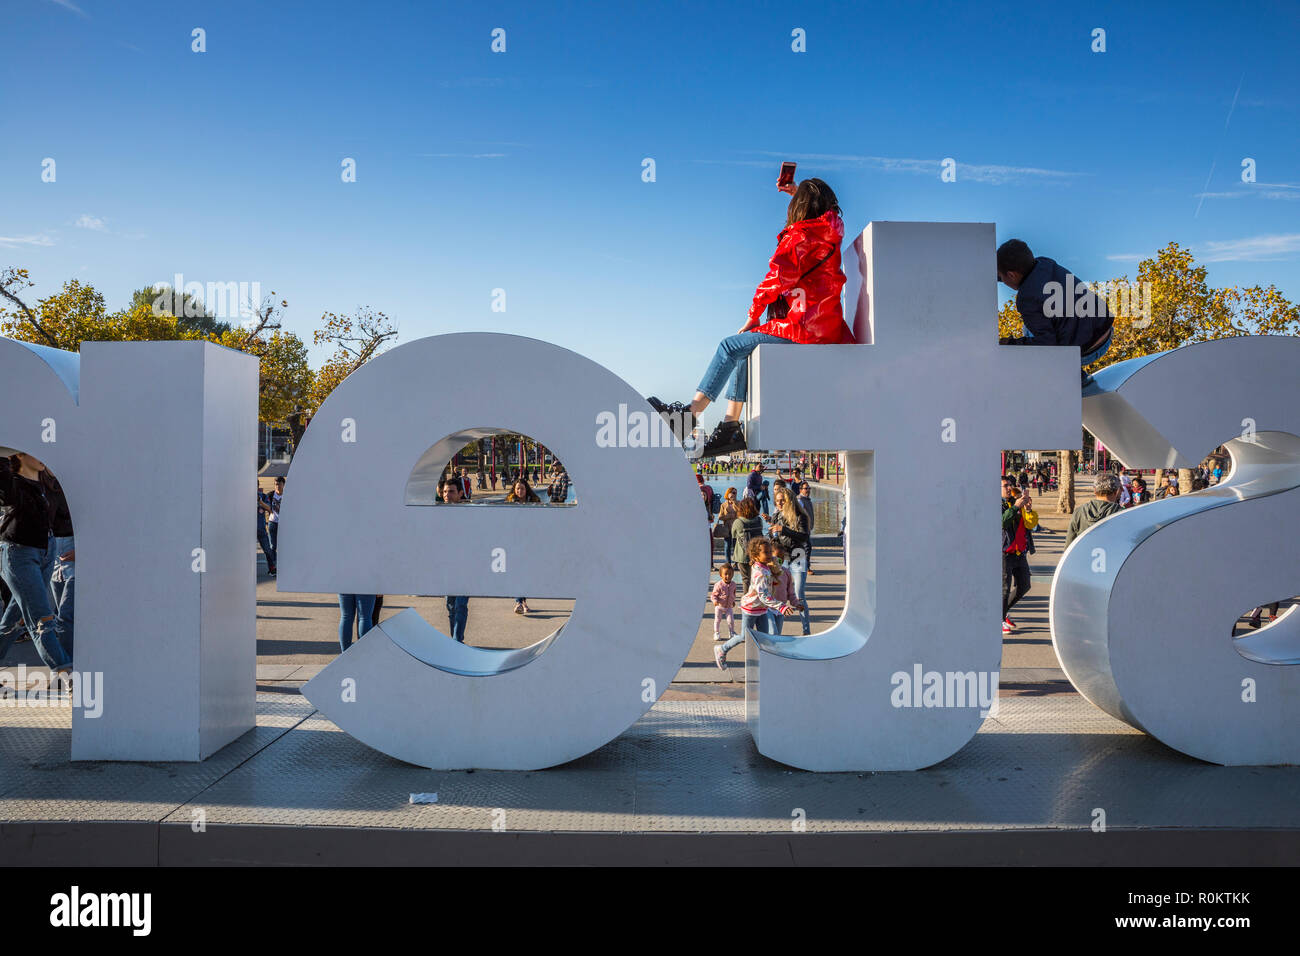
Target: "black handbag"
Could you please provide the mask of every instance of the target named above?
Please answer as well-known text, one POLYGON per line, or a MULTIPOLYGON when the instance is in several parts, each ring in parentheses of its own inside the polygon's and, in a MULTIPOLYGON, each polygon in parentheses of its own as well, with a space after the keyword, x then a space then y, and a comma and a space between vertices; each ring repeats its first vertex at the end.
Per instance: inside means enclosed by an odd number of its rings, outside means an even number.
MULTIPOLYGON (((786 319, 790 310, 790 306, 783 293, 767 306, 767 317, 769 321, 786 319)), ((820 260, 807 270, 801 274, 794 287, 798 288, 800 283, 810 274, 830 259, 835 254, 836 248, 833 244, 831 250, 820 260)))

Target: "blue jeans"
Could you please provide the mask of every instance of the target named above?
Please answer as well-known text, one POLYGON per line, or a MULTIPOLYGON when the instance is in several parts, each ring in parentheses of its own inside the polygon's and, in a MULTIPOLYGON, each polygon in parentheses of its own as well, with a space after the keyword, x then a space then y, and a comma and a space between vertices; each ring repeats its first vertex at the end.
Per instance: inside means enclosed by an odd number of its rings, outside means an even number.
POLYGON ((711 401, 715 401, 730 377, 731 383, 726 396, 729 401, 747 401, 748 379, 747 359, 751 352, 761 344, 774 343, 790 344, 790 340, 776 336, 755 332, 745 332, 726 337, 720 343, 697 389, 711 401))
POLYGON ((784 616, 774 611, 769 611, 767 615, 768 627, 768 633, 776 635, 781 635, 783 630, 783 624, 784 616))
POLYGON ((446 601, 449 623, 449 629, 454 640, 464 643, 468 609, 468 596, 447 596, 446 601))
POLYGON ((722 645, 722 652, 724 656, 729 650, 743 642, 745 638, 746 628, 752 628, 755 632, 772 633, 769 625, 770 619, 768 613, 753 615, 746 613, 742 613, 741 627, 737 629, 737 633, 722 645))
MULTIPOLYGON (((806 585, 807 573, 806 569, 801 571, 787 568, 792 578, 792 588, 795 600, 805 608, 800 613, 800 618, 802 634, 807 636, 810 632, 810 613, 807 606, 806 591, 806 585)), ((776 633, 780 633, 779 629, 776 633)))
POLYGON ((1102 357, 1110 350, 1113 339, 1113 334, 1107 336, 1104 342, 1091 352, 1081 355, 1081 367, 1085 367, 1093 363, 1102 357))
POLYGON ((339 639, 341 651, 346 651, 353 641, 354 622, 358 639, 366 634, 372 627, 374 611, 375 594, 338 594, 341 613, 339 629, 339 639))
POLYGON ((8 649, 10 641, 18 636, 25 626, 23 620, 21 609, 15 597, 11 595, 7 604, 0 615, 0 659, 4 658, 2 653, 8 649))
POLYGON ((53 569, 62 580, 51 580, 52 605, 55 611, 55 627, 61 644, 69 660, 73 659, 74 651, 73 633, 75 600, 75 561, 67 562, 61 561, 59 556, 75 550, 75 538, 71 536, 54 538, 53 569))
POLYGON ((270 541, 268 533, 264 522, 259 522, 257 526, 257 540, 266 558, 268 567, 268 573, 276 570, 275 553, 270 541))
POLYGON ((46 547, 42 549, 8 542, 0 543, 0 573, 13 593, 12 603, 17 605, 18 613, 6 611, 3 619, 13 628, 8 634, 0 634, 0 659, 4 654, 17 634, 16 621, 20 613, 42 662, 49 667, 58 669, 72 663, 59 641, 49 588, 54 558, 54 538, 50 537, 46 547))

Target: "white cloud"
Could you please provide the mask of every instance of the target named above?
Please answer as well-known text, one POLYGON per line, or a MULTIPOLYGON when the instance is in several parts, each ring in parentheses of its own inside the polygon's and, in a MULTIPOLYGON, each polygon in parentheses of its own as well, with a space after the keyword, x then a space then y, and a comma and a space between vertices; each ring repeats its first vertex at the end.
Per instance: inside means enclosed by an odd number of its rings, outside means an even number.
POLYGON ((1300 185, 1284 183, 1269 183, 1260 182, 1248 184, 1248 188, 1214 192, 1202 192, 1193 194, 1193 198, 1206 199, 1232 199, 1253 196, 1257 198, 1273 200, 1300 200, 1300 185))
MULTIPOLYGON (((942 167, 942 159, 930 159, 887 157, 853 154, 791 154, 754 150, 754 154, 814 164, 820 169, 872 168, 887 172, 898 172, 939 177, 942 167)), ((1085 175, 1081 173, 1035 167, 1023 167, 998 164, 977 164, 957 161, 957 182, 968 181, 992 184, 1029 180, 1063 180, 1085 175)), ((769 161, 738 160, 695 160, 702 163, 749 166, 770 166, 769 161)))
POLYGON ((502 158, 508 155, 504 153, 465 153, 447 152, 445 153, 422 153, 417 155, 422 157, 433 158, 460 158, 479 159, 502 158))
POLYGON ((769 160, 730 160, 708 159, 694 159, 690 161, 698 164, 755 167, 771 168, 774 164, 769 160))
POLYGON ((1205 243, 1205 250, 1199 257, 1206 262, 1243 261, 1274 261, 1300 251, 1300 233, 1267 235, 1225 241, 1209 241, 1205 243))
POLYGON ((54 245, 54 240, 48 236, 44 235, 40 235, 30 236, 10 237, 0 237, 0 245, 13 246, 23 245, 36 246, 50 246, 54 245))
POLYGON ((82 228, 97 231, 107 231, 106 226, 106 222, 104 219, 87 214, 83 214, 78 219, 75 224, 78 228, 82 228))
POLYGON ((1144 254, 1113 254, 1105 256, 1108 261, 1120 261, 1124 262, 1133 261, 1135 262, 1150 257, 1144 254))
POLYGON ((74 12, 84 18, 89 18, 89 15, 83 10, 70 0, 48 0, 51 2, 70 11, 74 12))
POLYGON ((496 77, 465 77, 449 80, 440 81, 439 86, 443 88, 499 88, 505 86, 507 82, 506 78, 496 77))

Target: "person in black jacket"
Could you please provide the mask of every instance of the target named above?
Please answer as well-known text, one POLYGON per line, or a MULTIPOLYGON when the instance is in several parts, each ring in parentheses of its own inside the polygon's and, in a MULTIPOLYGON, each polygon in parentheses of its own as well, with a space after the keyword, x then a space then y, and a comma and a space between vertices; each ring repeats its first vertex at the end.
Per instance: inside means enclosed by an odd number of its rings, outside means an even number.
MULTIPOLYGON (((1113 323, 1105 299, 1093 292, 1070 272, 1050 258, 1034 256, 1027 244, 1018 239, 1010 239, 997 249, 997 278, 1017 292, 1016 306, 1027 334, 1020 337, 1005 337, 999 340, 1002 345, 1035 345, 1078 346, 1081 353, 1081 369, 1099 360, 1110 349, 1113 323)), ((1090 380, 1085 375, 1084 385, 1090 380)))
POLYGON ((810 542, 811 528, 807 514, 797 506, 786 488, 782 487, 775 490, 777 514, 765 516, 771 526, 772 535, 779 543, 789 557, 788 569, 792 579, 792 602, 800 607, 800 619, 803 636, 810 634, 810 616, 806 598, 807 556, 810 542))
POLYGON ((57 482, 38 459, 23 453, 0 461, 0 572, 11 592, 18 611, 5 613, 1 620, 9 631, 0 634, 0 659, 17 633, 17 613, 21 617, 42 661, 54 672, 71 671, 71 661, 60 641, 54 609, 51 605, 50 583, 55 557, 55 523, 58 500, 62 494, 57 482))
POLYGON ((270 541, 266 521, 267 517, 274 512, 271 505, 259 488, 256 493, 256 537, 266 559, 268 568, 268 575, 277 576, 275 551, 270 541))

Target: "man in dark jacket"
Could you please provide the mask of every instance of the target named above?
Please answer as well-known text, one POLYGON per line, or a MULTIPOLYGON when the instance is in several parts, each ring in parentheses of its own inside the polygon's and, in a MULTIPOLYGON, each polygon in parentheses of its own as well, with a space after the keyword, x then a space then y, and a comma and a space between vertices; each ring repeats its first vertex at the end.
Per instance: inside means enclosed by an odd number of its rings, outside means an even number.
POLYGON ((1027 334, 1020 337, 1004 337, 999 343, 1006 345, 1037 345, 1078 346, 1081 352, 1081 367, 1086 367, 1101 358, 1110 348, 1113 319, 1109 315, 1105 299, 1090 290, 1070 272, 1050 258, 1034 256, 1027 244, 1018 239, 1010 239, 997 250, 997 275, 999 280, 1017 292, 1016 305, 1027 334))
POLYGON ((1066 547, 1095 523, 1110 515, 1123 510, 1118 501, 1120 494, 1120 481, 1114 474, 1104 473, 1096 478, 1094 485, 1094 499, 1078 506, 1073 514, 1065 542, 1066 547))

